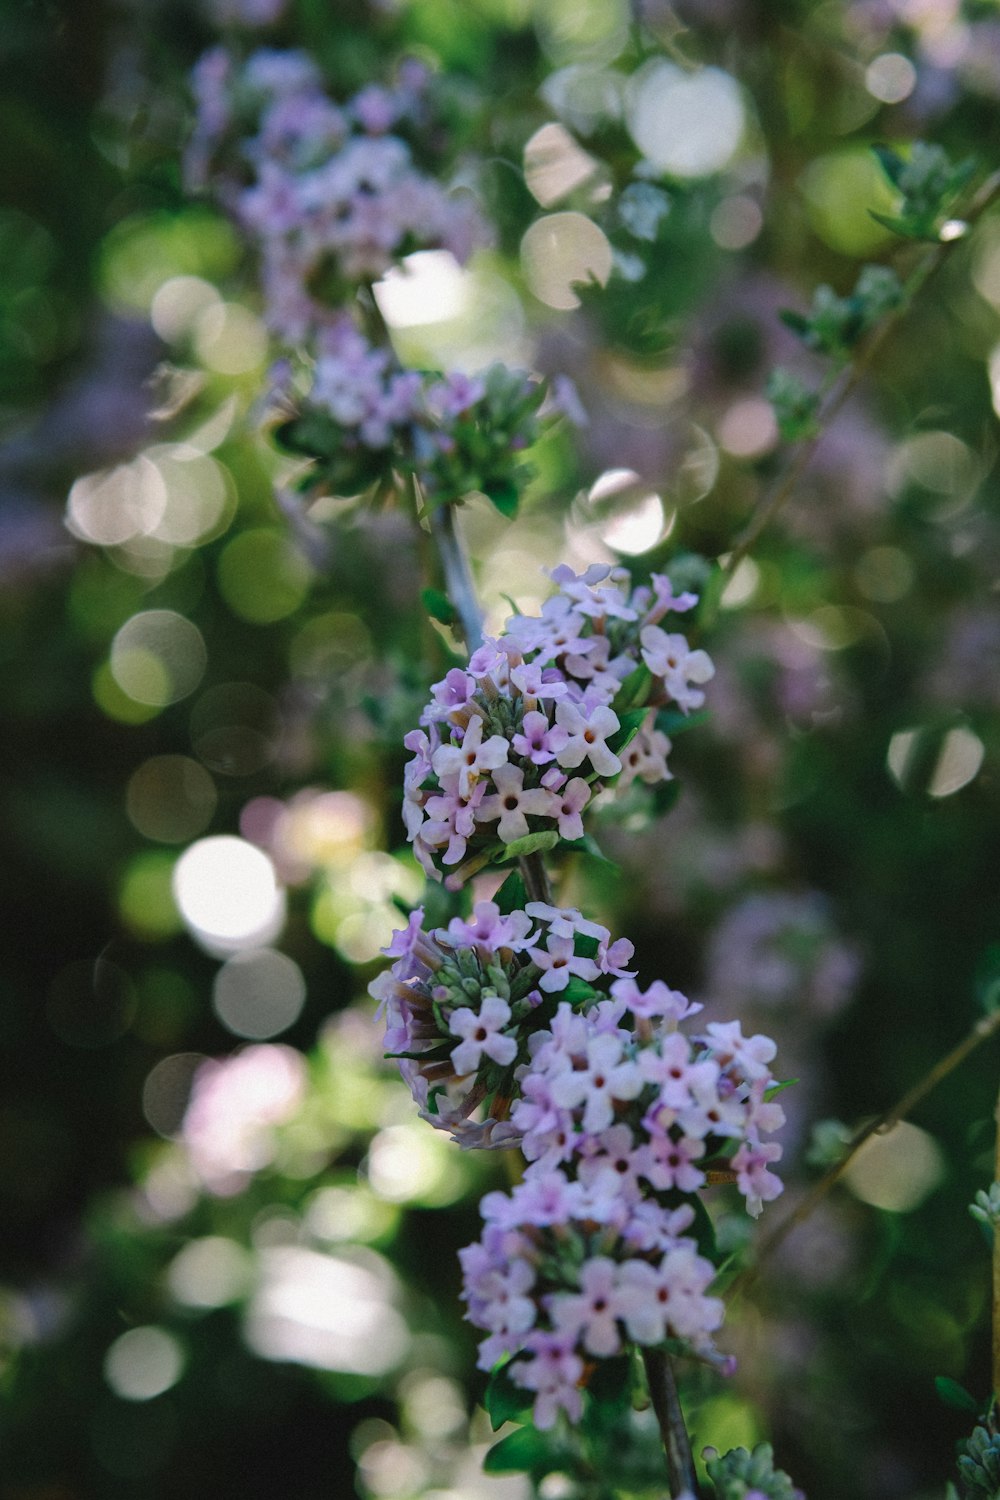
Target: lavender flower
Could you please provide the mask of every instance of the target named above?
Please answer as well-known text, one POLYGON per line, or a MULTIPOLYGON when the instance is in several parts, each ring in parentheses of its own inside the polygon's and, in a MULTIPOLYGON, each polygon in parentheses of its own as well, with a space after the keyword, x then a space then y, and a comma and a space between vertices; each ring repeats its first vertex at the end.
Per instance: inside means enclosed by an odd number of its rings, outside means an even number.
POLYGON ((639 1245, 629 1233, 628 1210, 600 1184, 592 1189, 558 1171, 524 1181, 509 1194, 491 1193, 481 1203, 486 1226, 481 1240, 460 1252, 468 1320, 488 1333, 480 1346, 479 1367, 489 1369, 504 1356, 513 1356, 506 1368, 514 1383, 534 1393, 533 1418, 539 1429, 552 1428, 562 1412, 575 1423, 582 1414, 582 1390, 598 1360, 619 1354, 628 1340, 647 1346, 661 1345, 668 1338, 681 1339, 706 1358, 714 1355, 711 1336, 722 1322, 722 1302, 706 1293, 715 1269, 684 1233, 695 1217, 690 1206, 658 1211, 639 1245))
POLYGON ((655 710, 671 702, 684 713, 704 700, 700 686, 715 670, 705 651, 690 649, 684 635, 667 635, 656 623, 668 610, 685 611, 696 601, 692 594, 674 598, 668 578, 654 575, 652 586, 632 590, 625 570, 595 566, 581 576, 559 567, 551 575, 560 588, 537 617, 513 616, 498 639, 485 642, 464 670, 453 669, 435 686, 422 718, 426 733, 410 745, 416 754, 407 771, 404 820, 418 858, 428 874, 454 888, 488 861, 521 852, 521 840, 541 834, 546 847, 583 835, 582 814, 605 780, 620 776, 625 787, 638 778, 651 785, 670 776, 666 763, 670 740, 655 725, 655 710))
POLYGON ((575 1003, 598 998, 632 952, 628 942, 611 943, 608 930, 573 911, 536 903, 504 916, 494 902, 480 901, 467 921, 456 918, 446 927, 424 931, 422 908, 412 913, 406 930, 396 933, 385 953, 397 961, 369 986, 386 1019, 386 1052, 397 1060, 424 1118, 437 1127, 449 1130, 461 1145, 509 1146, 520 1137, 508 1118, 515 1091, 515 1066, 527 1061, 530 1036, 551 1019, 561 996, 572 994, 575 1003))

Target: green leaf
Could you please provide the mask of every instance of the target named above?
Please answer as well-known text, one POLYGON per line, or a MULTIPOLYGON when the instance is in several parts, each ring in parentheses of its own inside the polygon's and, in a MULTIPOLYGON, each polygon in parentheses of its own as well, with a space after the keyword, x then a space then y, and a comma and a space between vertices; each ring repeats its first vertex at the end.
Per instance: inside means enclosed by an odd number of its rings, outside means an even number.
POLYGON ((938 1396, 944 1404, 959 1410, 978 1414, 980 1408, 979 1404, 969 1391, 952 1378, 945 1376, 937 1376, 934 1383, 938 1396))
POLYGON ((484 1405, 490 1419, 493 1430, 497 1430, 506 1422, 514 1419, 529 1408, 531 1403, 530 1393, 515 1383, 511 1377, 508 1365, 504 1365, 493 1372, 488 1382, 484 1396, 484 1405))
POLYGON ((891 148, 881 143, 874 143, 871 148, 890 183, 898 188, 907 164, 905 159, 891 148))
POLYGON ((692 1230, 700 1253, 714 1262, 717 1257, 717 1248, 714 1224, 702 1199, 695 1197, 693 1203, 695 1217, 692 1226, 692 1230))
POLYGON ((446 594, 439 590, 428 587, 421 590, 421 598, 425 608, 432 618, 447 626, 455 624, 458 619, 457 611, 446 594))
POLYGON ((291 453, 314 457, 328 457, 336 451, 340 444, 341 430, 331 417, 318 412, 307 412, 303 416, 284 422, 273 431, 273 437, 278 446, 291 453))
POLYGON ((532 833, 504 845, 498 858, 503 860, 524 858, 532 854, 551 850, 559 841, 559 833, 553 829, 540 832, 532 833))
POLYGON ((672 810, 680 798, 681 783, 675 778, 666 782, 662 782, 653 789, 653 808, 657 818, 663 817, 672 810))
POLYGON ((485 483, 483 492, 505 518, 512 519, 516 516, 519 504, 519 495, 515 486, 509 480, 499 480, 485 483))
MULTIPOLYGON (((611 1414, 606 1408, 631 1406, 632 1392, 632 1362, 628 1354, 599 1360, 587 1387, 591 1399, 588 1403, 588 1416, 594 1414, 596 1408, 600 1408, 600 1415, 606 1419, 611 1414)), ((615 1413, 613 1419, 617 1422, 619 1414, 615 1413)))
POLYGON ((647 701, 650 686, 652 682, 652 675, 645 663, 640 663, 625 679, 619 688, 611 705, 614 712, 621 717, 622 713, 642 705, 647 701))
POLYGON ((775 1083, 766 1090, 764 1096, 765 1100, 769 1101, 788 1088, 798 1084, 800 1080, 797 1078, 791 1078, 775 1083))
POLYGON ((669 737, 673 737, 692 728, 699 727, 710 721, 712 713, 707 708, 688 714, 668 707, 659 711, 654 722, 655 728, 669 737))
POLYGON ((568 981, 564 990, 558 993, 558 998, 565 1001, 571 1005, 579 1005, 594 998, 598 993, 591 985, 577 976, 573 976, 568 981))
POLYGON ((638 733, 646 718, 647 710, 639 708, 627 710, 623 713, 619 714, 620 728, 607 738, 608 748, 620 758, 623 751, 628 746, 638 733))
POLYGON ((523 910, 527 902, 527 895, 522 876, 518 871, 513 871, 504 881, 495 895, 494 900, 502 915, 507 915, 516 910, 523 910))
POLYGON ((617 862, 609 858, 602 850, 594 837, 589 834, 585 834, 582 838, 571 841, 564 841, 561 847, 572 852, 584 854, 613 870, 618 871, 620 867, 617 862))
POLYGON ((486 1453, 483 1463, 484 1472, 493 1474, 528 1471, 539 1477, 553 1469, 561 1466, 563 1459, 549 1436, 527 1425, 508 1435, 486 1453))
POLYGON ((886 215, 874 210, 868 210, 870 216, 881 225, 900 237, 918 241, 937 242, 939 236, 925 227, 903 218, 886 215))
POLYGON ((779 310, 779 319, 795 333, 800 336, 808 333, 810 329, 810 321, 806 316, 796 311, 788 309, 779 310))

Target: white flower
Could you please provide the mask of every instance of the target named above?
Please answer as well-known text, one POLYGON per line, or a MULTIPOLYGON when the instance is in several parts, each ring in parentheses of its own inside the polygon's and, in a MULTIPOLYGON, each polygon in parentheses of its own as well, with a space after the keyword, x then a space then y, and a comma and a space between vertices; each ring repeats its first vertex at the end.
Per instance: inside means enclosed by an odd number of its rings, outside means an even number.
POLYGON ((505 844, 526 836, 529 832, 526 815, 555 816, 559 809, 559 798, 553 793, 543 788, 525 789, 523 785, 524 770, 507 763, 494 770, 492 778, 498 793, 483 798, 476 815, 476 822, 488 822, 499 817, 498 834, 505 844))
POLYGON ((587 718, 578 707, 568 702, 559 701, 555 711, 556 723, 571 736, 566 745, 557 755, 558 764, 567 770, 578 766, 587 758, 597 774, 609 776, 616 774, 622 769, 622 761, 607 747, 606 740, 620 728, 620 721, 611 708, 601 706, 594 709, 587 718))
POLYGON ((467 1007, 459 1007, 449 1017, 449 1029, 452 1034, 464 1038, 451 1054, 455 1074, 461 1077, 478 1070, 483 1053, 504 1067, 513 1062, 517 1052, 516 1039, 502 1034, 502 1029, 511 1019, 510 1006, 499 996, 489 995, 483 998, 479 1012, 467 1007))

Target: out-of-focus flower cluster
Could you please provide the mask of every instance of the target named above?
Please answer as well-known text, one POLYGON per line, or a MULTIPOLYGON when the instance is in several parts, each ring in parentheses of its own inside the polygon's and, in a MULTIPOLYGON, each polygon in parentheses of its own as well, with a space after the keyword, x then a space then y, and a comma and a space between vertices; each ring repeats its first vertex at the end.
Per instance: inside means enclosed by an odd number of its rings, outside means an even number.
POLYGON ((659 622, 671 611, 687 611, 697 602, 694 594, 675 595, 668 577, 654 574, 650 585, 631 590, 628 572, 595 565, 579 576, 563 565, 550 574, 559 591, 545 603, 540 617, 514 615, 499 638, 487 641, 471 657, 467 670, 453 668, 434 688, 419 728, 404 739, 413 756, 406 770, 404 819, 418 859, 433 879, 450 870, 446 883, 453 888, 495 856, 525 853, 521 841, 538 834, 537 848, 584 837, 582 814, 605 780, 617 777, 621 787, 638 778, 652 785, 669 777, 666 761, 671 742, 656 726, 656 711, 670 704, 685 714, 705 701, 701 686, 715 671, 709 657, 680 634, 664 631, 659 622))
POLYGON ((315 461, 309 483, 321 478, 336 493, 354 494, 377 482, 391 484, 400 472, 415 476, 422 492, 433 499, 454 500, 474 490, 486 493, 503 512, 512 514, 518 502, 518 482, 528 475, 520 456, 540 436, 546 417, 556 417, 562 409, 558 400, 548 399, 547 383, 498 363, 478 375, 413 371, 402 368, 389 347, 372 344, 344 312, 321 331, 310 386, 301 401, 291 387, 273 392, 279 406, 291 404, 295 414, 277 430, 282 445, 315 461))
POLYGON ((377 280, 400 257, 417 248, 446 248, 462 263, 488 235, 471 195, 453 192, 418 168, 401 130, 427 131, 429 70, 415 59, 403 61, 391 86, 369 85, 340 105, 330 99, 316 63, 302 51, 259 49, 241 64, 221 46, 204 54, 192 77, 198 119, 186 156, 186 179, 192 189, 212 188, 259 251, 268 324, 286 343, 308 343, 337 316, 334 310, 349 300, 359 285, 377 280))

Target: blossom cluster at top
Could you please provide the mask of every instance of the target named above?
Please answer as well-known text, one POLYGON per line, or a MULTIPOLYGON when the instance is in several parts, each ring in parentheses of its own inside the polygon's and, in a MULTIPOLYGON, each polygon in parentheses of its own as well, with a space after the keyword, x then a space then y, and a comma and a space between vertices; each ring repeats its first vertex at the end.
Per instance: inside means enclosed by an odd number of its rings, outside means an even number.
POLYGON ((583 837, 582 814, 605 780, 617 777, 619 787, 639 778, 652 785, 670 776, 665 759, 671 743, 655 726, 656 710, 671 703, 685 714, 705 701, 700 685, 712 677, 715 667, 703 649, 692 649, 684 635, 664 630, 659 623, 670 611, 688 611, 698 600, 692 593, 675 596, 668 576, 652 575, 650 585, 631 589, 628 571, 595 565, 579 576, 563 565, 550 573, 559 590, 544 605, 540 616, 513 615, 498 639, 489 639, 473 654, 466 669, 454 668, 434 686, 419 729, 410 732, 403 743, 414 754, 405 771, 404 821, 418 858, 428 874, 454 888, 493 857, 525 853, 521 841, 535 834, 537 849, 583 837))
POLYGON ((402 256, 420 247, 445 247, 461 262, 489 236, 470 195, 452 193, 417 167, 401 129, 426 125, 429 70, 411 58, 400 64, 393 86, 368 85, 341 105, 330 100, 316 64, 304 52, 259 48, 241 65, 221 46, 206 53, 195 67, 192 83, 198 117, 186 156, 186 180, 191 188, 212 187, 259 251, 268 322, 274 332, 291 344, 307 342, 336 315, 332 310, 348 301, 358 286, 376 280, 402 256))

